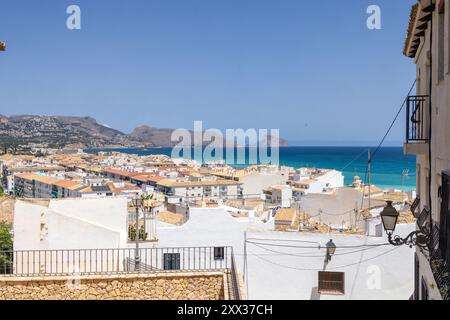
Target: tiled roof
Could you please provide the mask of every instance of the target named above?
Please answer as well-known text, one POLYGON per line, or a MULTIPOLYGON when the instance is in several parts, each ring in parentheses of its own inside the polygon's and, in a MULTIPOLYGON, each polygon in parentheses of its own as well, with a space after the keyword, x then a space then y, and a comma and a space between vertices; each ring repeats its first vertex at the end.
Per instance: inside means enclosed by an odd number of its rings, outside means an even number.
POLYGON ((415 25, 418 12, 419 5, 417 2, 416 4, 412 6, 410 15, 408 27, 407 34, 404 44, 403 52, 405 56, 410 56, 410 53, 408 52, 412 38, 413 38, 414 28, 415 25))
POLYGON ((74 181, 69 180, 65 179, 59 179, 54 177, 46 176, 42 176, 34 174, 24 173, 26 174, 16 174, 15 176, 31 181, 36 181, 45 184, 58 186, 66 189, 69 190, 75 191, 79 189, 84 187, 84 186, 74 181))
POLYGON ((277 210, 275 217, 275 221, 293 221, 295 218, 296 214, 296 210, 292 208, 281 208, 277 210))
POLYGON ((26 171, 30 172, 43 171, 60 171, 65 169, 64 167, 60 166, 48 166, 50 167, 42 166, 27 166, 23 167, 17 167, 9 168, 9 171, 14 172, 21 172, 26 171))
POLYGON ((223 180, 201 181, 176 181, 165 179, 161 180, 157 184, 165 187, 178 187, 199 186, 211 186, 230 185, 240 185, 241 183, 231 180, 223 180))

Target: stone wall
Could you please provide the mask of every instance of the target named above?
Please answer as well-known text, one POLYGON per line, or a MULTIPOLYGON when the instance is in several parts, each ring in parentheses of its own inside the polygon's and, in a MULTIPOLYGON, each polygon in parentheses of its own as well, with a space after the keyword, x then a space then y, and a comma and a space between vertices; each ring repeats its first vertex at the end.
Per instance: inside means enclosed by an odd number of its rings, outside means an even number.
POLYGON ((227 278, 224 272, 181 272, 171 273, 112 275, 95 275, 76 277, 59 276, 51 277, 18 277, 12 278, 0 277, 0 300, 10 300, 14 299, 27 300, 131 300, 135 299, 144 300, 183 300, 207 300, 228 299, 227 284, 227 278))

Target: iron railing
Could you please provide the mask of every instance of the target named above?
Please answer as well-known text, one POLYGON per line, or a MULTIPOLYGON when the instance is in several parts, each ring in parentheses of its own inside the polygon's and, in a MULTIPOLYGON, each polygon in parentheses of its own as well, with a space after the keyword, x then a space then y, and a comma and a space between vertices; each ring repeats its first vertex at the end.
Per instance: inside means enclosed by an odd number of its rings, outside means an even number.
MULTIPOLYGON (((438 288, 441 294, 442 300, 450 300, 450 268, 449 261, 446 259, 447 253, 442 250, 437 244, 439 243, 439 238, 434 243, 435 246, 430 254, 430 264, 432 272, 438 288)), ((438 232, 436 237, 439 237, 439 232, 438 232)), ((434 229, 439 230, 437 226, 434 229)))
POLYGON ((119 249, 83 249, 47 250, 0 251, 0 277, 65 276, 74 276, 104 274, 123 274, 191 271, 224 271, 229 279, 228 292, 230 300, 241 300, 241 295, 238 274, 232 247, 228 246, 217 246, 215 247, 186 247, 142 248, 137 250, 133 248, 119 249))
POLYGON ((233 254, 232 247, 184 247, 162 248, 138 248, 138 256, 135 248, 117 249, 83 249, 47 250, 0 251, 0 276, 44 276, 67 275, 113 274, 128 273, 182 271, 219 270, 232 270, 235 266, 233 260, 233 254))
POLYGON ((425 142, 429 140, 429 131, 426 124, 429 123, 428 118, 429 118, 428 105, 428 96, 424 95, 417 96, 407 96, 406 117, 406 137, 407 143, 421 142, 425 142))
POLYGON ((230 289, 229 295, 231 300, 241 300, 242 296, 241 297, 240 287, 239 276, 237 270, 234 255, 233 253, 231 256, 231 283, 229 287, 230 289))

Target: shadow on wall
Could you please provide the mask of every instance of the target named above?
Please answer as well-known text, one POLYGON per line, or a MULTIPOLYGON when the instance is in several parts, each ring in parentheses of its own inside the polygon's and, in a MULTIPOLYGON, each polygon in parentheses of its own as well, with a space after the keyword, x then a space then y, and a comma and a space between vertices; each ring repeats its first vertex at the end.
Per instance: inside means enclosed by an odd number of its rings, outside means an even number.
POLYGON ((318 291, 318 287, 313 287, 311 291, 310 301, 311 300, 320 300, 320 293, 318 291))

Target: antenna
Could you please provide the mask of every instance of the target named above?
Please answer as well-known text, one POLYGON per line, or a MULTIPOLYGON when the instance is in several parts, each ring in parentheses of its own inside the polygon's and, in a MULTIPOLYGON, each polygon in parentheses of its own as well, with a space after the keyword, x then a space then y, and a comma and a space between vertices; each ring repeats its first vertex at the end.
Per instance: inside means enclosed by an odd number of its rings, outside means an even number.
POLYGON ((402 196, 402 202, 406 201, 405 200, 404 182, 405 179, 409 177, 409 169, 404 169, 402 172, 402 188, 401 192, 402 196))

